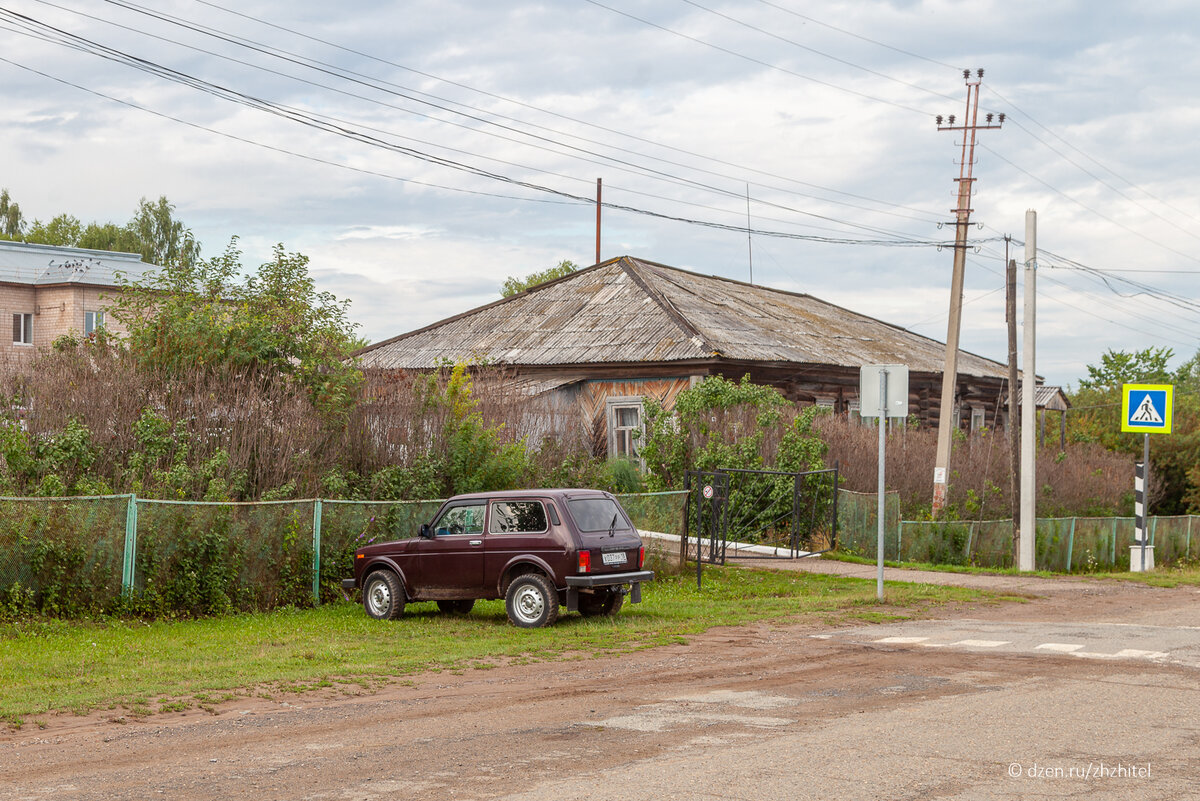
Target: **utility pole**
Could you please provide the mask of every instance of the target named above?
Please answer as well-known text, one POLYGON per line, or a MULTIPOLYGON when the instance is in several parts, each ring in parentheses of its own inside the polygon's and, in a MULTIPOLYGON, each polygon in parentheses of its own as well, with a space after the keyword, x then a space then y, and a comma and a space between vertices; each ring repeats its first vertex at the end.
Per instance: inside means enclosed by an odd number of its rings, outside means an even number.
POLYGON ((1019 562, 1019 529, 1015 522, 1019 519, 1020 499, 1020 433, 1018 392, 1019 386, 1017 352, 1016 260, 1007 258, 1009 237, 1006 237, 1006 319, 1008 331, 1008 422, 1007 431, 1010 449, 1010 516, 1013 521, 1012 552, 1014 565, 1019 562))
POLYGON ((1037 449, 1034 437, 1036 406, 1035 322, 1036 318, 1036 264, 1037 252, 1036 211, 1026 210, 1023 335, 1021 434, 1021 499, 1018 570, 1031 571, 1035 569, 1036 503, 1036 461, 1037 449))
POLYGON ((595 263, 599 264, 601 260, 601 220, 602 198, 602 178, 597 178, 596 213, 595 263))
POLYGON ((967 236, 970 221, 974 155, 977 130, 999 128, 1004 120, 1004 114, 1000 114, 996 125, 990 112, 986 117, 986 124, 978 125, 978 99, 983 70, 979 68, 973 80, 969 69, 962 72, 967 88, 966 111, 961 125, 956 125, 956 117, 950 114, 944 126, 941 114, 936 119, 939 131, 963 131, 961 147, 960 177, 956 179, 958 186, 958 205, 954 210, 956 230, 945 363, 940 404, 937 452, 934 474, 934 488, 932 515, 936 518, 946 503, 947 485, 953 433, 957 422, 954 412, 956 407, 957 367, 967 236))

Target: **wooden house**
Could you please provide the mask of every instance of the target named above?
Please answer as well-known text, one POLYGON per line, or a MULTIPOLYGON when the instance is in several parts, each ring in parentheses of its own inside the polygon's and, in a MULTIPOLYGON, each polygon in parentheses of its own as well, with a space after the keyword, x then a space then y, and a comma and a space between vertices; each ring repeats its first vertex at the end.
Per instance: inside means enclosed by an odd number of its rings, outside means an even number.
MULTIPOLYGON (((357 354, 366 371, 429 371, 449 363, 466 361, 502 372, 530 394, 554 393, 562 402, 578 406, 588 427, 602 432, 610 455, 633 454, 636 431, 643 426, 642 399, 651 396, 670 406, 680 391, 712 374, 772 386, 796 403, 828 405, 839 413, 857 413, 859 370, 864 363, 903 363, 910 368, 909 412, 924 425, 937 425, 945 344, 807 295, 691 272, 627 256, 606 261, 518 294, 367 347, 357 354)), ((964 352, 960 354, 957 386, 960 427, 972 429, 995 426, 1007 373, 1004 364, 964 352)))

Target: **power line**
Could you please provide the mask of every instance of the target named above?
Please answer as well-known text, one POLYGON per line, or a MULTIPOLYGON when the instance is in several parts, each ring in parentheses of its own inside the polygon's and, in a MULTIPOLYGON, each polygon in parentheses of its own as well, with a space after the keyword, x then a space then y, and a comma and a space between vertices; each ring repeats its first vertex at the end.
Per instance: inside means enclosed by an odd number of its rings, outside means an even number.
POLYGON ((932 116, 925 111, 903 104, 870 95, 772 64, 742 53, 688 35, 621 10, 615 9, 596 0, 583 0, 598 7, 656 29, 749 62, 842 92, 926 116, 932 116))

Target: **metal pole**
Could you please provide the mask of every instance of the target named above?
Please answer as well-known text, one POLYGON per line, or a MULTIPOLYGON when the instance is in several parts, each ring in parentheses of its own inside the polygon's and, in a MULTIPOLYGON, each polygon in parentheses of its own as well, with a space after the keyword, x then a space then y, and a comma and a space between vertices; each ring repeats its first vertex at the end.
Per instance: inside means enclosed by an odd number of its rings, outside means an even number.
POLYGON ((319 498, 314 500, 312 541, 313 547, 312 580, 312 589, 314 606, 319 605, 320 601, 320 560, 322 516, 322 502, 319 498))
POLYGON ((1020 549, 1019 570, 1030 571, 1035 569, 1036 504, 1036 459, 1035 424, 1036 402, 1035 326, 1036 316, 1036 210, 1026 210, 1023 342, 1021 429, 1021 476, 1020 549))
POLYGON ((1148 505, 1149 493, 1149 478, 1150 474, 1149 459, 1149 435, 1147 432, 1144 436, 1143 459, 1143 485, 1142 498, 1143 502, 1141 518, 1141 530, 1139 534, 1141 542, 1140 553, 1141 571, 1146 572, 1146 547, 1148 536, 1148 527, 1147 522, 1149 515, 1148 505))
POLYGON ((885 511, 885 457, 886 445, 887 401, 887 369, 880 371, 878 462, 878 503, 877 526, 877 599, 882 601, 884 597, 884 545, 885 511))

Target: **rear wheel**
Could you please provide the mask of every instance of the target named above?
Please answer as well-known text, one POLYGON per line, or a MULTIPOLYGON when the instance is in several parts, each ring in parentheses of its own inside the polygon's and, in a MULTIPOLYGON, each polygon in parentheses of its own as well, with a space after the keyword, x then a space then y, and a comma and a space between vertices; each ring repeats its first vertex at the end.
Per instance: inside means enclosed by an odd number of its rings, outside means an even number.
POLYGON ((506 611, 511 622, 518 627, 533 628, 551 625, 557 620, 559 612, 558 595, 553 585, 546 576, 536 573, 518 575, 510 584, 506 594, 506 611))
POLYGON ((615 616, 623 606, 624 594, 610 589, 588 594, 581 594, 579 598, 579 610, 581 615, 585 617, 615 616))
POLYGON ((400 616, 404 610, 405 600, 403 589, 397 576, 389 570, 377 570, 369 575, 363 585, 363 603, 366 613, 373 618, 383 620, 391 620, 400 616))
POLYGON ((436 602, 439 610, 445 613, 464 615, 469 613, 474 606, 475 600, 471 599, 463 600, 440 600, 436 602))

